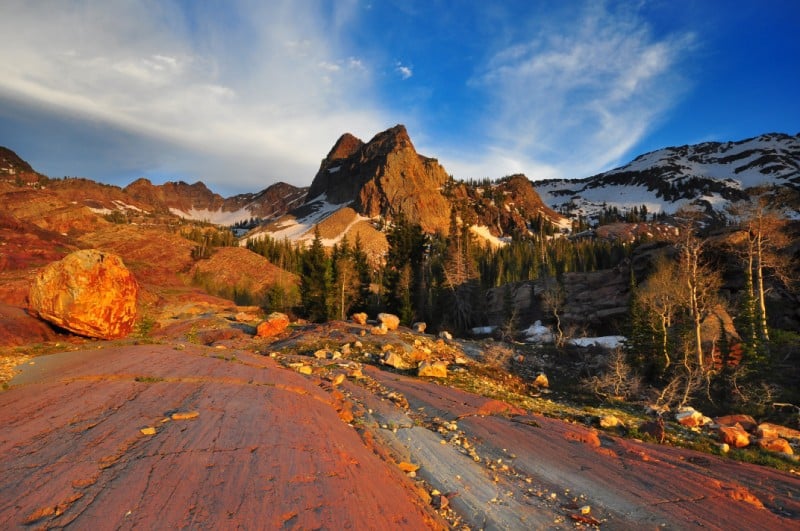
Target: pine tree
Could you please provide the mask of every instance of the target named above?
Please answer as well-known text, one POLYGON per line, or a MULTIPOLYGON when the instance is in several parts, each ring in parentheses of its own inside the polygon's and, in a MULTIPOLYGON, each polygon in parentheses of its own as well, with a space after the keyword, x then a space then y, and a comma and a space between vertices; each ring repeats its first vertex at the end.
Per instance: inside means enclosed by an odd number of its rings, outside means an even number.
POLYGON ((332 290, 331 265, 323 247, 318 226, 316 226, 312 243, 303 255, 302 260, 302 271, 300 288, 302 309, 308 319, 315 322, 324 322, 329 318, 331 305, 330 294, 332 290))

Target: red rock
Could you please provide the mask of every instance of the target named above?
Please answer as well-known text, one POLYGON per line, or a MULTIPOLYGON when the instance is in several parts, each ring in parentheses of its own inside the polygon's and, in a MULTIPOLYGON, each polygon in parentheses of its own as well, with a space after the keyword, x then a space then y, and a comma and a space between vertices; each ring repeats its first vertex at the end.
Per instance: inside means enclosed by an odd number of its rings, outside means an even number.
POLYGON ((751 415, 738 414, 716 417, 715 422, 720 425, 727 426, 733 426, 738 423, 742 428, 749 432, 753 432, 756 428, 757 424, 751 415))
POLYGON ((747 447, 750 443, 749 435, 739 424, 732 426, 721 426, 719 429, 719 435, 721 442, 722 442, 736 448, 740 448, 747 447))
POLYGON ((104 339, 114 339, 124 337, 132 331, 136 319, 138 284, 119 256, 96 250, 83 250, 71 253, 61 260, 45 267, 35 278, 29 294, 30 309, 41 318, 60 327, 80 335, 104 339))
POLYGON ((780 438, 776 438, 772 439, 758 439, 758 446, 763 449, 771 452, 782 453, 790 455, 793 455, 793 449, 786 439, 780 438))
POLYGON ((273 312, 267 316, 266 320, 258 325, 256 333, 256 337, 272 337, 280 333, 286 329, 290 323, 288 315, 278 312, 273 312))

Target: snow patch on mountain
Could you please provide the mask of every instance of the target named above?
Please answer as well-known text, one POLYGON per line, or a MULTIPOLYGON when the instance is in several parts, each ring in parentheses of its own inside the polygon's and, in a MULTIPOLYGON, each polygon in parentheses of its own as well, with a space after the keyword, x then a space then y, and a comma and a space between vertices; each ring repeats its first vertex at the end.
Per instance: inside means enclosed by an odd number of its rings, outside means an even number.
POLYGON ((246 221, 253 217, 251 212, 246 207, 231 211, 200 209, 192 208, 187 211, 182 210, 173 207, 169 209, 172 214, 185 219, 197 221, 206 221, 214 224, 227 226, 233 225, 239 222, 246 221))
POLYGON ((508 237, 499 237, 492 235, 488 227, 480 225, 474 225, 470 227, 470 232, 489 244, 494 249, 507 245, 511 242, 512 238, 508 237))
MULTIPOLYGON (((245 246, 249 240, 257 240, 267 236, 279 241, 286 239, 293 241, 309 241, 313 239, 313 227, 340 209, 350 204, 349 202, 340 204, 328 202, 326 194, 322 194, 306 203, 302 208, 307 209, 308 213, 300 217, 290 214, 285 215, 267 226, 247 236, 239 244, 245 246)), ((339 242, 341 238, 341 234, 336 238, 322 241, 324 245, 332 245, 339 242)), ((368 219, 358 215, 342 234, 346 233, 352 225, 363 219, 368 219)))
POLYGON ((649 213, 665 212, 669 214, 688 204, 701 204, 721 211, 731 202, 744 197, 743 191, 754 186, 767 185, 781 185, 800 186, 800 135, 769 134, 738 142, 709 142, 696 145, 666 148, 641 155, 625 166, 586 179, 533 182, 534 187, 546 204, 565 215, 595 216, 605 207, 615 207, 623 213, 637 207, 646 206, 649 213))

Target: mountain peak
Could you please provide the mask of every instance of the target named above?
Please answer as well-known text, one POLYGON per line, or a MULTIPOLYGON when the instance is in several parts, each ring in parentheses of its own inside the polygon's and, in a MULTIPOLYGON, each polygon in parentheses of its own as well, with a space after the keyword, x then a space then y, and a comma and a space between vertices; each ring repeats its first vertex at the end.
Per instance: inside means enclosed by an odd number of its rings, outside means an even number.
POLYGON ((336 204, 350 203, 358 213, 369 217, 382 216, 391 219, 402 212, 408 220, 421 224, 425 230, 432 232, 438 230, 447 231, 450 211, 449 202, 441 195, 441 188, 449 177, 443 168, 436 160, 417 154, 404 125, 399 124, 376 135, 366 144, 348 133, 341 136, 324 160, 310 187, 308 197, 312 200, 324 194, 328 202, 336 204))

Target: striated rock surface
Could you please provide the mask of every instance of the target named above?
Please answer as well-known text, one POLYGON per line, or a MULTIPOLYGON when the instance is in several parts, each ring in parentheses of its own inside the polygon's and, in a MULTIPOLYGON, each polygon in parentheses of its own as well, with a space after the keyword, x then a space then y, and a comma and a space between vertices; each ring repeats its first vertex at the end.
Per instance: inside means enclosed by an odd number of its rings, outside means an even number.
POLYGON ((135 322, 138 285, 135 279, 118 256, 96 250, 82 250, 70 254, 60 261, 48 265, 35 278, 29 294, 30 307, 39 317, 76 334, 103 339, 112 339, 124 337, 132 331, 135 322))

